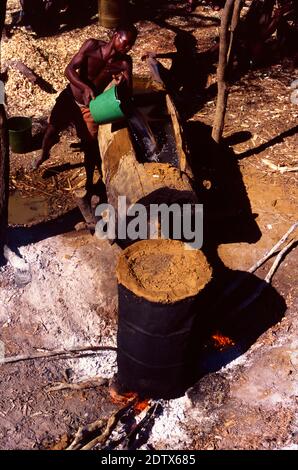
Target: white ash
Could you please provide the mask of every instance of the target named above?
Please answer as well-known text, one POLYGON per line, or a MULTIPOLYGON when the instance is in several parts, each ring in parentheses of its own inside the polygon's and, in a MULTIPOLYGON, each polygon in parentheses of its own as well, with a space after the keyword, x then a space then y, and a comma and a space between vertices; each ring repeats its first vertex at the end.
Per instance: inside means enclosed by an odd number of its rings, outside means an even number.
POLYGON ((191 436, 187 432, 186 426, 182 424, 186 422, 189 412, 189 402, 188 397, 184 396, 174 400, 162 401, 163 411, 162 415, 156 418, 148 443, 155 448, 159 448, 161 442, 165 449, 169 449, 173 450, 178 449, 186 449, 191 444, 192 440, 191 436))
POLYGON ((67 365, 70 370, 71 368, 71 378, 72 382, 78 382, 90 379, 96 377, 108 378, 112 378, 116 372, 117 368, 116 361, 116 351, 103 351, 94 357, 78 358, 68 360, 67 365))

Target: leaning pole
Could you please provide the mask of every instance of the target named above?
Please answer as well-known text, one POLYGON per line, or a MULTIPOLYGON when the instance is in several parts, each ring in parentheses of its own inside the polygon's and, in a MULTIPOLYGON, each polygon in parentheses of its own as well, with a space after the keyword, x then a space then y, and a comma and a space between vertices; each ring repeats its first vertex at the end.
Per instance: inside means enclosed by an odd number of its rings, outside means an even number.
MULTIPOLYGON (((8 134, 7 121, 4 103, 4 84, 0 79, 0 256, 3 256, 3 248, 6 241, 6 237, 8 217, 8 203, 9 181, 9 151, 8 134)), ((0 61, 1 59, 1 42, 3 27, 4 27, 6 8, 6 1, 4 0, 0 3, 0 61)))

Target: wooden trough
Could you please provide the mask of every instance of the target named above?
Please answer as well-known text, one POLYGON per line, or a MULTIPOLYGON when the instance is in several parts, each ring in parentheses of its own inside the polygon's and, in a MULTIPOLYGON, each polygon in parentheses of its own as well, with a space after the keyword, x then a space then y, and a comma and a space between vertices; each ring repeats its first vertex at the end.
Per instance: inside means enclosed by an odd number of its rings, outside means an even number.
POLYGON ((164 129, 163 142, 163 147, 170 146, 165 155, 161 154, 161 160, 156 163, 141 163, 137 150, 127 123, 108 124, 99 126, 98 139, 101 154, 103 179, 106 187, 108 202, 117 210, 118 196, 126 196, 127 207, 140 202, 146 206, 150 204, 196 203, 197 199, 192 186, 193 175, 187 161, 187 153, 184 143, 182 131, 176 109, 171 99, 162 86, 150 80, 135 78, 134 83, 134 96, 135 104, 145 115, 153 132, 157 137, 164 129))

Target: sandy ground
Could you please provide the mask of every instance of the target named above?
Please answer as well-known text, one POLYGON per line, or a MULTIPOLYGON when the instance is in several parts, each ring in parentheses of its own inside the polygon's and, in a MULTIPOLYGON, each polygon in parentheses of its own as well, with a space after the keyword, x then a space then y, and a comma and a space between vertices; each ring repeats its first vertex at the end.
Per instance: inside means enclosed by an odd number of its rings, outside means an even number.
MULTIPOLYGON (((265 289, 259 299, 230 319, 228 313, 256 289, 256 280, 264 278, 273 262, 273 257, 249 279, 228 302, 222 301, 210 311, 217 314, 212 328, 233 339, 229 346, 221 348, 208 337, 198 358, 201 379, 180 399, 161 402, 162 411, 153 424, 149 436, 137 448, 176 449, 298 449, 297 396, 298 385, 297 326, 297 247, 287 255, 272 280, 272 287, 265 289)), ((115 346, 117 323, 117 289, 115 268, 120 249, 96 238, 87 232, 77 232, 72 229, 80 216, 75 212, 46 226, 10 227, 10 242, 17 246, 24 259, 30 264, 31 282, 24 286, 16 282, 12 268, 7 265, 0 269, 0 313, 1 339, 7 356, 19 354, 33 354, 41 350, 65 349, 81 346, 115 346)), ((290 61, 272 67, 248 73, 232 86, 225 130, 227 137, 244 130, 251 133, 245 142, 232 145, 234 160, 227 164, 225 171, 231 171, 231 180, 237 179, 242 192, 233 192, 233 185, 224 186, 224 190, 231 193, 233 207, 240 207, 244 197, 250 208, 250 221, 240 218, 227 219, 218 199, 212 207, 217 226, 212 251, 226 277, 222 278, 220 272, 211 304, 219 298, 227 279, 245 271, 273 246, 297 219, 297 188, 296 173, 273 171, 263 162, 264 157, 276 165, 297 166, 297 136, 295 132, 298 110, 289 100, 289 84, 298 75, 290 61)), ((108 381, 116 371, 115 352, 107 351, 84 357, 69 359, 42 359, 1 366, 0 397, 0 449, 48 449, 63 436, 74 434, 79 425, 89 423, 98 418, 110 416, 119 406, 112 402, 108 392, 108 381), (98 376, 108 379, 99 387, 81 391, 70 390, 49 392, 47 387, 55 382, 76 382, 98 376)), ((106 39, 107 31, 92 24, 85 28, 64 33, 55 38, 35 39, 23 31, 17 31, 3 47, 2 61, 16 56, 36 69, 60 91, 63 87, 62 68, 85 38, 100 35, 106 39), (38 54, 50 63, 43 69, 38 54)), ((43 178, 44 168, 33 176, 29 165, 36 153, 21 155, 11 154, 11 183, 23 196, 37 194, 44 197, 49 209, 43 218, 53 219, 74 207, 68 181, 78 172, 78 179, 71 180, 71 187, 80 184, 83 174, 71 168, 48 179, 43 178)), ((206 47, 216 34, 219 14, 199 6, 191 20, 174 14, 163 25, 146 19, 138 24, 141 32, 133 54, 137 74, 147 73, 139 59, 145 49, 171 50, 175 27, 193 31, 200 49, 206 47)), ((43 95, 15 72, 11 72, 7 86, 8 111, 10 115, 19 114, 33 115, 35 119, 46 118, 56 95, 43 95)), ((56 166, 66 162, 81 164, 83 154, 70 150, 69 143, 76 140, 71 132, 65 133, 61 141, 53 150, 53 158, 45 167, 56 166)), ((198 123, 211 124, 215 108, 213 97, 199 109, 192 119, 192 127, 198 123)), ((212 181, 212 165, 197 147, 197 158, 202 161, 202 177, 212 181)), ((12 9, 16 2, 7 2, 12 9)), ((202 318, 208 317, 208 308, 202 318)))

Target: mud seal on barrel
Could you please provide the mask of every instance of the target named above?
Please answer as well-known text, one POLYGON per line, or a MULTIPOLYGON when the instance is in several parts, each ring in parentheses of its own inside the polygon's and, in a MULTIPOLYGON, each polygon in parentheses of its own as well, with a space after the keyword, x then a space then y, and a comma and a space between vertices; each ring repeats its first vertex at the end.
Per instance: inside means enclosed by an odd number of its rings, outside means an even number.
POLYGON ((196 296, 209 282, 212 276, 212 272, 211 268, 202 252, 198 250, 186 251, 184 243, 176 240, 157 240, 144 240, 135 245, 131 246, 125 250, 120 258, 117 269, 118 282, 124 286, 136 295, 152 302, 163 303, 175 303, 187 298, 196 296))

